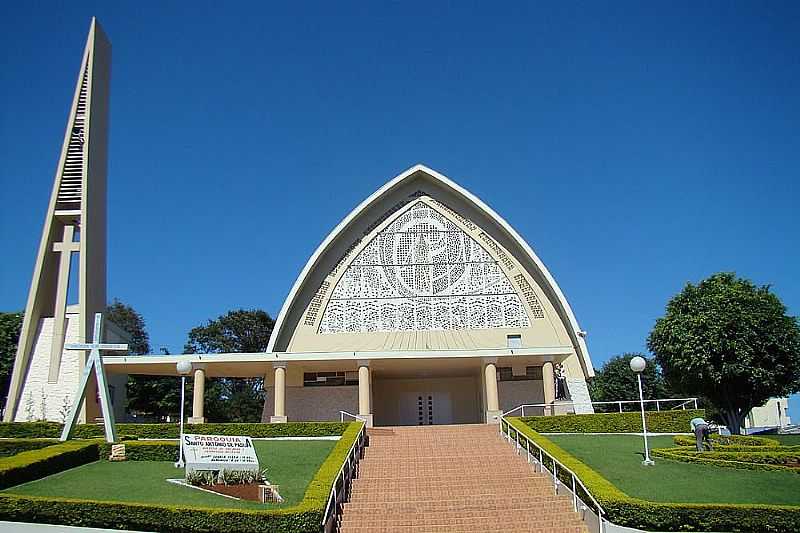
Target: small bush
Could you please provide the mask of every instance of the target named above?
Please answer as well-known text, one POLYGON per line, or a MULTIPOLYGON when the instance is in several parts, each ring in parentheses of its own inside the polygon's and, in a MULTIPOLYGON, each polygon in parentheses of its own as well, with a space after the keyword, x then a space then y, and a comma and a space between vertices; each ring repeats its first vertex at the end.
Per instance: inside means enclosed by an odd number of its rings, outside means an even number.
POLYGON ((5 457, 9 457, 25 451, 35 450, 58 444, 59 441, 55 439, 2 439, 0 442, 0 458, 5 457))
MULTIPOLYGON (((349 423, 329 422, 291 422, 282 424, 238 423, 213 423, 185 425, 185 433, 243 436, 262 438, 304 436, 338 436, 343 434, 349 423)), ((63 425, 51 422, 23 422, 21 423, 0 423, 0 438, 60 438, 63 425)), ((178 438, 180 430, 178 424, 116 424, 117 433, 143 439, 159 439, 178 438)), ((76 426, 72 433, 71 438, 83 439, 104 437, 104 430, 102 424, 82 424, 76 426)))
POLYGON ((92 441, 72 441, 54 445, 40 449, 23 452, 11 457, 0 459, 0 489, 3 489, 92 462, 98 460, 98 442, 92 441))
MULTIPOLYGON (((574 415, 541 416, 520 418, 524 423, 534 430, 541 433, 632 433, 641 432, 642 428, 641 416, 640 412, 625 412, 623 413, 609 413, 574 415)), ((687 433, 691 427, 689 423, 692 418, 704 416, 704 410, 676 410, 664 411, 646 412, 647 427, 649 432, 658 433, 687 433)))
MULTIPOLYGON (((725 436, 714 433, 709 436, 714 446, 730 446, 734 445, 745 446, 780 446, 779 440, 764 437, 735 435, 725 436)), ((673 442, 678 446, 687 446, 696 447, 696 440, 694 436, 677 435, 673 438, 673 442)))

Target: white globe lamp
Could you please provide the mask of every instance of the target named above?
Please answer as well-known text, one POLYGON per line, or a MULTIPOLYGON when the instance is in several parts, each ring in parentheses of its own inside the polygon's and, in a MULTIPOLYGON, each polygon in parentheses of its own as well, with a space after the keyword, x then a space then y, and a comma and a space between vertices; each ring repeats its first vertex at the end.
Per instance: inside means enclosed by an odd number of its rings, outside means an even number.
POLYGON ((190 374, 192 370, 192 363, 189 361, 183 360, 176 363, 176 371, 181 377, 180 412, 180 424, 179 447, 179 456, 178 460, 175 464, 175 468, 183 468, 185 465, 183 450, 184 418, 184 412, 185 384, 186 376, 190 374))
POLYGON ((641 376, 646 367, 646 360, 640 356, 635 356, 630 361, 630 369, 636 374, 637 378, 640 401, 641 414, 643 431, 645 458, 642 464, 646 466, 653 466, 654 462, 649 455, 649 449, 643 396, 643 392, 641 376))

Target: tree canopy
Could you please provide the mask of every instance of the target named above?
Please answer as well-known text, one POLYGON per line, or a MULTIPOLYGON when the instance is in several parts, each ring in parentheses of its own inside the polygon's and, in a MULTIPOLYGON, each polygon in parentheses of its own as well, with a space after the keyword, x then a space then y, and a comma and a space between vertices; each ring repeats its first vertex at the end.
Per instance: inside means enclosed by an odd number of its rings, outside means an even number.
POLYGON ((5 405, 16 355, 16 351, 23 320, 23 313, 19 312, 15 313, 0 313, 0 397, 5 405))
MULTIPOLYGON (((596 372, 595 377, 590 380, 589 388, 592 401, 639 400, 636 374, 630 368, 630 360, 636 356, 642 356, 646 361, 646 367, 642 374, 643 399, 656 399, 669 397, 671 394, 658 366, 654 360, 640 353, 627 353, 613 357, 604 363, 601 369, 596 372)), ((639 409, 638 405, 622 407, 627 410, 635 410, 639 409)), ((597 409, 601 411, 616 410, 618 406, 611 406, 606 409, 597 409)))
MULTIPOLYGON (((265 311, 256 309, 250 310, 241 309, 232 311, 190 331, 184 349, 185 353, 253 353, 266 352, 274 321, 265 311)), ((213 378, 207 383, 205 398, 205 415, 210 421, 245 422, 260 422, 264 401, 263 378, 213 378)))
POLYGON ((724 422, 732 432, 739 433, 744 418, 752 408, 764 404, 770 397, 785 396, 800 390, 800 329, 797 318, 786 315, 786 307, 768 286, 756 286, 749 280, 738 278, 732 273, 718 273, 695 285, 689 283, 667 304, 665 316, 657 320, 648 340, 648 347, 654 354, 669 384, 682 393, 705 397, 718 409, 724 422))

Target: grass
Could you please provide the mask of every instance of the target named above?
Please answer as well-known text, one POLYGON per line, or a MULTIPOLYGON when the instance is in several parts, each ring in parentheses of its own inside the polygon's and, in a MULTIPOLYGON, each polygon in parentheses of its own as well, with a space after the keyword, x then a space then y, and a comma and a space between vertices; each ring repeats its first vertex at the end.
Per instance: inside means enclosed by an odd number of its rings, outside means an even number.
MULTIPOLYGON (((60 497, 112 501, 234 508, 264 508, 263 504, 235 500, 170 483, 166 479, 183 477, 183 471, 175 468, 171 462, 140 461, 115 462, 99 461, 8 489, 4 492, 27 495, 60 497)), ((335 441, 254 441, 261 467, 267 469, 267 478, 278 486, 285 503, 269 507, 290 506, 302 500, 306 487, 336 443, 335 441)))
MULTIPOLYGON (((800 505, 800 473, 739 470, 656 459, 656 466, 648 467, 641 465, 643 457, 643 437, 628 435, 547 435, 548 438, 595 470, 627 494, 651 501, 689 503, 750 503, 800 505)), ((666 436, 649 437, 650 447, 673 447, 672 437, 666 436)))
POLYGON ((800 445, 800 434, 780 435, 767 434, 762 436, 778 440, 781 444, 785 446, 794 445, 800 445))

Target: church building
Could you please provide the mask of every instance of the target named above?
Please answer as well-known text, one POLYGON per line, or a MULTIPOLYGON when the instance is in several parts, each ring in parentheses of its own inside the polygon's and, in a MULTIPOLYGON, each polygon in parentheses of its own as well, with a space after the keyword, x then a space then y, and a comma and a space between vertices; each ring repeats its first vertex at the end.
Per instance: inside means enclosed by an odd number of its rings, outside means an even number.
MULTIPOLYGON (((192 422, 204 422, 204 386, 206 377, 264 377, 265 386, 264 422, 331 420, 355 416, 375 425, 416 425, 497 422, 502 413, 522 404, 534 405, 526 413, 592 412, 586 381, 594 373, 582 331, 564 294, 533 250, 507 222, 477 197, 436 171, 418 164, 392 179, 349 213, 318 247, 297 278, 280 310, 267 352, 250 354, 102 355, 102 365, 110 375, 109 399, 119 420, 124 417, 126 375, 176 375, 178 361, 190 361, 194 383, 192 422)), ((106 178, 111 46, 98 23, 93 19, 80 68, 34 271, 4 417, 5 421, 62 420, 75 399, 73 395, 86 362, 85 353, 69 349, 92 338, 92 317, 106 306, 106 178), (76 285, 77 304, 67 305, 70 284, 76 285), (71 281, 71 256, 78 255, 78 275, 71 281)), ((91 379, 80 419, 91 422, 101 414, 95 379, 91 379)), ((126 334, 112 325, 105 329, 106 340, 124 340, 126 334)))

